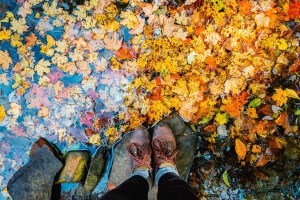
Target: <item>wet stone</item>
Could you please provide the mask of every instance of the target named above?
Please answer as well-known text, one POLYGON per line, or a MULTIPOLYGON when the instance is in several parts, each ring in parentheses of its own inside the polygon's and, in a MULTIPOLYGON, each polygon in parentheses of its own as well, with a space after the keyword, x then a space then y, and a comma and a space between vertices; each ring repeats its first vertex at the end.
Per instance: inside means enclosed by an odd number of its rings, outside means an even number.
POLYGON ((62 162, 56 157, 50 149, 52 148, 45 144, 40 147, 36 148, 31 155, 31 157, 28 163, 17 171, 10 180, 8 184, 8 191, 11 196, 13 200, 30 199, 34 200, 37 199, 50 200, 52 196, 57 196, 52 192, 52 188, 54 181, 55 177, 60 170, 63 166, 62 162))
POLYGON ((55 155, 60 158, 61 153, 59 151, 54 145, 49 142, 44 138, 40 137, 42 138, 40 138, 32 145, 29 156, 32 157, 35 153, 40 147, 44 146, 55 155))
POLYGON ((107 154, 107 147, 102 146, 98 148, 98 149, 91 161, 87 176, 84 184, 84 188, 90 192, 96 187, 104 172, 106 167, 108 155, 107 154))
POLYGON ((62 183, 61 185, 60 200, 81 200, 90 199, 88 191, 85 189, 81 183, 62 183))
POLYGON ((81 182, 85 179, 90 160, 90 152, 85 150, 80 150, 76 151, 69 151, 67 154, 64 167, 60 174, 59 178, 57 182, 58 183, 71 182, 75 183, 76 182, 81 182))
MULTIPOLYGON (((186 179, 188 175, 189 169, 195 155, 196 145, 196 136, 191 130, 178 115, 173 114, 166 118, 161 121, 162 122, 168 124, 172 130, 176 139, 177 147, 179 152, 176 158, 176 163, 179 174, 182 178, 186 179)), ((128 178, 131 172, 130 163, 130 158, 127 152, 127 145, 129 144, 131 132, 128 132, 116 146, 114 152, 114 158, 112 168, 110 173, 109 182, 117 186, 119 185, 128 178)), ((149 199, 156 199, 157 193, 157 187, 153 187, 151 192, 149 192, 149 199)), ((149 129, 150 134, 153 134, 154 127, 149 129)))

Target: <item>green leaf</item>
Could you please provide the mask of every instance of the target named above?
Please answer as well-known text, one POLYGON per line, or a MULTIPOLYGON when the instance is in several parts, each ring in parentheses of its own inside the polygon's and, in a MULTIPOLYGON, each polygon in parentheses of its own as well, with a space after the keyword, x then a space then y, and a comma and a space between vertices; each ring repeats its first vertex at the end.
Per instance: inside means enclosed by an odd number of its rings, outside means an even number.
POLYGON ((213 117, 206 118, 208 117, 202 117, 199 123, 200 124, 205 124, 209 122, 212 118, 213 117))
POLYGON ((248 107, 253 107, 253 108, 257 107, 261 105, 261 99, 257 98, 253 99, 249 104, 248 107))
POLYGON ((228 187, 232 187, 231 186, 228 179, 228 174, 227 170, 225 170, 222 176, 224 182, 228 187))
POLYGON ((298 115, 299 117, 300 113, 300 109, 298 109, 295 111, 295 115, 298 115))

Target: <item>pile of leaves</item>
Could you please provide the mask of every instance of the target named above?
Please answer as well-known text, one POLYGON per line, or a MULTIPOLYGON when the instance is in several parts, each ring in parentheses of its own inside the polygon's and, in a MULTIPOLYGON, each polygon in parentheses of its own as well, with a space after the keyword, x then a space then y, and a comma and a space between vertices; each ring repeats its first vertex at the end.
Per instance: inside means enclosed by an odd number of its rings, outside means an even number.
MULTIPOLYGON (((11 0, 0 24, 0 84, 1 88, 0 115, 0 144, 4 148, 0 154, 0 170, 6 171, 10 168, 17 169, 23 161, 15 161, 19 154, 10 148, 9 142, 11 138, 22 137, 34 139, 43 136, 52 141, 70 145, 77 141, 85 142, 96 145, 103 143, 113 144, 124 133, 141 125, 152 125, 164 117, 175 111, 190 124, 192 128, 213 145, 218 137, 230 137, 242 164, 246 163, 259 167, 275 159, 274 153, 288 145, 285 136, 299 137, 300 109, 299 91, 300 51, 299 43, 300 33, 300 3, 295 0, 202 0, 191 0, 170 3, 164 0, 156 0, 150 4, 135 0, 128 1, 96 0, 86 1, 70 9, 70 1, 17 0, 17 4, 11 0)), ((0 179, 1 187, 4 181, 0 179)))

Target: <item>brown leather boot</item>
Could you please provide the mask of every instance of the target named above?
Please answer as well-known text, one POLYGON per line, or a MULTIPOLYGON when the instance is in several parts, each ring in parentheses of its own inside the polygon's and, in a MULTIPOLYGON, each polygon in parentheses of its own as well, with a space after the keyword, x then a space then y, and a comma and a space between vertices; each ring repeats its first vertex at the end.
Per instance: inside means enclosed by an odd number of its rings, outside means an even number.
POLYGON ((165 124, 161 123, 155 127, 154 134, 153 132, 152 146, 154 154, 154 162, 156 170, 157 170, 162 167, 166 166, 170 166, 176 169, 175 158, 178 152, 177 149, 176 145, 176 141, 172 131, 167 124, 165 124))
POLYGON ((133 173, 135 171, 134 170, 138 168, 144 170, 148 170, 151 172, 152 169, 151 164, 151 156, 152 152, 150 144, 149 134, 146 128, 144 127, 137 127, 133 132, 131 135, 131 139, 129 145, 127 146, 127 150, 131 158, 131 168, 133 173))

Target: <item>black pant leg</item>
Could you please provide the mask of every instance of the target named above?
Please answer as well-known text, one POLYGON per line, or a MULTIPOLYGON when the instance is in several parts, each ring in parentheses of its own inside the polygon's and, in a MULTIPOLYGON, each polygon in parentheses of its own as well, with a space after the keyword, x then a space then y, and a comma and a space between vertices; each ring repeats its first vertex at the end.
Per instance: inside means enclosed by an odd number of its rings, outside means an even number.
POLYGON ((158 185, 158 195, 157 199, 160 200, 197 200, 197 197, 195 193, 188 183, 182 179, 177 175, 173 173, 165 173, 160 179, 158 185))
POLYGON ((108 192, 101 197, 100 200, 148 200, 148 197, 149 185, 146 179, 140 176, 136 175, 128 179, 116 188, 108 192))

